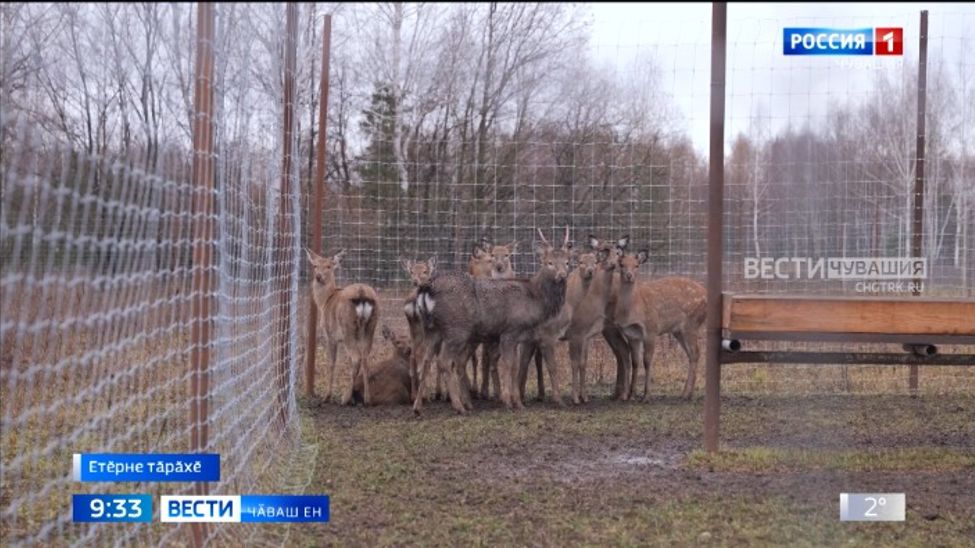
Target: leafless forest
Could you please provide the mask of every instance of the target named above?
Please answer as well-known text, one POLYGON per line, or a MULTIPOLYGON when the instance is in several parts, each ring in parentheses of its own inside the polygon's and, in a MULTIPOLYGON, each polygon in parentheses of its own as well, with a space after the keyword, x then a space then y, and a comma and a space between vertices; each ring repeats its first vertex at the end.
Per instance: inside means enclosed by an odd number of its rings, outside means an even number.
MULTIPOLYGON (((692 142, 661 75, 691 67, 662 68, 649 51, 612 64, 591 55, 590 7, 549 4, 302 4, 297 101, 302 199, 309 197, 320 81, 321 14, 336 12, 331 62, 325 235, 328 249, 351 249, 348 276, 382 285, 405 282, 396 258, 437 254, 447 268, 463 265, 472 243, 484 236, 500 241, 531 240, 534 228, 573 225, 575 239, 590 233, 626 231, 654 250, 653 271, 703 276, 705 157, 692 142)), ((789 119, 785 127, 769 128, 770 113, 756 112, 745 130, 729 136, 727 247, 733 273, 742 256, 895 256, 909 253, 916 115, 916 61, 906 61, 901 69, 877 71, 869 93, 831 94, 826 123, 789 119)), ((7 4, 3 5, 3 142, 8 149, 19 122, 49 142, 68 142, 78 152, 139 158, 152 171, 168 153, 186 153, 190 146, 194 20, 192 6, 179 4, 7 4)), ((924 249, 931 262, 935 285, 951 293, 971 292, 973 274, 973 150, 968 141, 975 123, 975 83, 967 61, 948 64, 934 57, 929 61, 924 249)), ((280 126, 284 21, 282 5, 225 5, 218 10, 216 79, 220 154, 240 158, 230 166, 274 164, 280 126)), ((514 265, 525 274, 534 268, 527 254, 514 265)), ((267 198, 262 189, 250 188, 256 203, 267 198)), ((258 186, 239 177, 234 184, 258 186)))

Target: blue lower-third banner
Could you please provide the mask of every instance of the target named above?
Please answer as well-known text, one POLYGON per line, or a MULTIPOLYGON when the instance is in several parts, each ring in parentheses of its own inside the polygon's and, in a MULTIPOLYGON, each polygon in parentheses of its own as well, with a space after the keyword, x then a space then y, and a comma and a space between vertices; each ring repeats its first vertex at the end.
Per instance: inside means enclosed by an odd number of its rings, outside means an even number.
POLYGON ((160 521, 165 522, 324 522, 329 521, 329 497, 325 495, 170 495, 165 495, 161 497, 160 512, 160 521))

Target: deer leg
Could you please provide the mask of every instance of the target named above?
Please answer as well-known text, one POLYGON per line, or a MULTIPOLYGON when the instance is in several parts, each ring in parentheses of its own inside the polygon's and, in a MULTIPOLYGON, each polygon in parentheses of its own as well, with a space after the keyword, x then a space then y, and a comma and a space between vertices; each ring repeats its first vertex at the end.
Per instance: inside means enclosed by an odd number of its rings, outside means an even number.
POLYGON ((535 343, 525 343, 520 346, 518 365, 518 396, 523 402, 526 394, 527 374, 529 365, 531 358, 535 351, 536 347, 535 343))
POLYGON ((368 353, 362 352, 360 355, 360 367, 358 368, 363 378, 363 402, 365 407, 370 406, 372 402, 369 384, 369 375, 367 359, 368 353))
POLYGON ((420 357, 418 364, 417 390, 415 395, 413 408, 416 415, 420 414, 425 396, 427 375, 429 371, 431 362, 436 360, 437 346, 432 344, 428 346, 426 345, 420 357))
POLYGON ((684 388, 682 394, 682 398, 690 400, 693 396, 696 378, 696 367, 700 356, 699 335, 696 331, 685 332, 681 331, 675 334, 675 337, 683 348, 688 358, 688 370, 684 388))
POLYGON ((581 399, 583 403, 589 403, 589 398, 587 384, 587 376, 588 358, 590 341, 587 337, 582 343, 582 358, 579 371, 579 378, 581 394, 581 399))
POLYGON ((326 401, 331 401, 335 369, 337 368, 337 357, 338 345, 336 342, 328 341, 327 346, 329 375, 325 396, 326 401))
POLYGON ((627 350, 627 343, 620 333, 614 329, 606 329, 603 333, 616 361, 617 371, 615 386, 613 394, 613 399, 623 399, 623 391, 625 387, 626 374, 626 370, 629 359, 627 350))
POLYGON ((644 401, 649 401, 650 394, 651 370, 651 364, 655 347, 655 342, 652 338, 644 343, 644 349, 642 354, 643 366, 645 372, 644 385, 644 389, 642 399, 644 401))
POLYGON ((635 391, 635 387, 638 377, 639 370, 641 369, 643 356, 643 345, 641 340, 635 340, 630 343, 630 353, 631 363, 629 371, 630 375, 627 385, 627 400, 633 399, 635 391))
POLYGON ((537 401, 544 402, 545 397, 545 393, 543 375, 543 356, 540 344, 536 348, 534 353, 536 370, 537 372, 537 384, 538 392, 536 398, 537 401))
POLYGON ((501 379, 499 375, 498 365, 500 360, 500 348, 498 343, 493 343, 489 345, 485 345, 485 352, 487 356, 488 366, 495 395, 495 397, 500 398, 501 390, 501 379))
POLYGON ((497 363, 497 367, 500 383, 500 393, 501 401, 510 409, 519 409, 523 407, 522 403, 518 397, 518 391, 517 378, 514 371, 517 354, 517 345, 514 341, 508 340, 500 343, 500 358, 497 363))
POLYGON ((473 404, 471 398, 470 382, 468 378, 466 369, 467 365, 467 357, 469 356, 469 352, 466 347, 463 352, 463 361, 458 361, 454 369, 459 385, 461 401, 466 410, 473 410, 473 404))
POLYGON ((442 364, 445 369, 446 381, 451 405, 458 414, 463 415, 467 413, 467 408, 463 400, 462 389, 464 384, 461 378, 459 369, 463 367, 466 368, 466 359, 468 356, 466 348, 456 349, 450 353, 450 360, 442 364))
MULTIPOLYGON (((470 353, 470 361, 472 365, 472 376, 471 393, 476 397, 479 395, 477 390, 478 386, 478 361, 477 354, 476 350, 478 346, 474 345, 470 353)), ((466 369, 466 362, 465 367, 466 369)))
POLYGON ((542 350, 544 359, 548 368, 552 389, 552 396, 553 400, 558 407, 562 407, 563 405, 560 389, 557 370, 557 365, 555 358, 554 347, 547 345, 543 345, 542 350))
POLYGON ((577 405, 582 403, 581 397, 580 374, 583 364, 584 356, 583 343, 575 338, 571 338, 569 344, 569 350, 571 367, 572 381, 572 402, 577 405))
MULTIPOLYGON (((351 381, 341 401, 341 405, 348 405, 353 404, 353 389, 356 377, 360 374, 360 370, 362 363, 357 352, 356 355, 349 355, 353 364, 351 377, 351 381)), ((349 350, 349 348, 346 348, 346 354, 352 354, 349 350)), ((368 379, 363 379, 364 383, 364 387, 368 379)))
MULTIPOLYGON (((489 385, 491 376, 490 373, 491 360, 488 354, 488 349, 487 345, 480 345, 482 358, 481 359, 481 377, 480 398, 486 400, 490 399, 489 385)), ((475 345, 475 353, 477 347, 475 345)))

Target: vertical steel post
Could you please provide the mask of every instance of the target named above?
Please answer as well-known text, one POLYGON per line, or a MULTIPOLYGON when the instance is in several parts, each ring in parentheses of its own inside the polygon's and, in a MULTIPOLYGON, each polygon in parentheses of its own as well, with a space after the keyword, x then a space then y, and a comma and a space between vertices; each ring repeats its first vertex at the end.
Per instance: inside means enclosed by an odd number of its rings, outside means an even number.
MULTIPOLYGON (((327 119, 329 92, 330 50, 332 17, 329 13, 324 19, 321 85, 321 94, 319 110, 319 132, 317 146, 317 165, 313 187, 313 200, 310 211, 308 247, 316 252, 322 251, 322 216, 324 204, 323 196, 325 192, 327 119)), ((314 397, 317 340, 317 307, 313 299, 309 296, 309 304, 306 343, 306 367, 305 372, 307 397, 314 397)))
MULTIPOLYGON (((215 20, 213 3, 198 3, 195 72, 193 135, 192 182, 193 244, 192 267, 190 382, 190 448, 192 452, 205 452, 208 446, 208 406, 211 351, 211 320, 213 292, 212 273, 214 266, 213 238, 214 190, 214 96, 213 91, 214 53, 213 49, 215 20)), ((192 544, 202 546, 206 537, 205 524, 191 524, 192 544)), ((206 494, 208 490, 205 482, 194 485, 195 494, 206 494)))
POLYGON ((295 236, 290 220, 292 213, 292 205, 290 200, 293 159, 294 124, 295 112, 295 82, 297 47, 297 25, 298 11, 296 2, 288 2, 286 9, 286 22, 283 100, 283 152, 279 208, 278 231, 278 266, 281 270, 279 317, 276 333, 279 338, 279 347, 280 351, 278 365, 280 415, 283 425, 287 422, 288 403, 291 389, 290 380, 290 372, 293 366, 291 362, 291 342, 289 334, 291 330, 291 285, 292 243, 295 236))
POLYGON ((722 2, 712 2, 710 121, 707 254, 707 312, 706 335, 706 378, 704 412, 704 445, 707 452, 718 451, 719 439, 722 296, 723 221, 724 148, 725 84, 726 62, 726 4, 722 2))
MULTIPOLYGON (((912 257, 917 258, 923 257, 924 176, 925 154, 926 87, 926 82, 928 23, 928 10, 922 10, 920 16, 918 82, 917 103, 917 124, 915 166, 915 176, 913 198, 912 257)), ((919 370, 917 365, 910 365, 909 370, 909 390, 912 397, 917 397, 919 379, 919 370)), ((915 278, 913 294, 918 297, 921 292, 920 284, 924 282, 919 278, 915 278)))

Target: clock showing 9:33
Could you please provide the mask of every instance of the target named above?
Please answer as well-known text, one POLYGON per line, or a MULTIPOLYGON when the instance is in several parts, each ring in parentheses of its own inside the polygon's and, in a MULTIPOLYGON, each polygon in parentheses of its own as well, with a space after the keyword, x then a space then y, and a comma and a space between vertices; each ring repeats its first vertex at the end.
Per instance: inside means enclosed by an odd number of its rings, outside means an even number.
POLYGON ((72 494, 72 516, 74 522, 152 522, 152 494, 96 494, 92 495, 80 494, 72 494))

